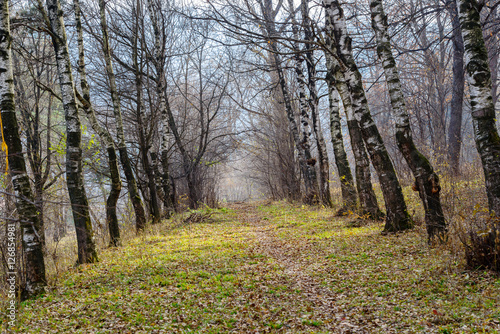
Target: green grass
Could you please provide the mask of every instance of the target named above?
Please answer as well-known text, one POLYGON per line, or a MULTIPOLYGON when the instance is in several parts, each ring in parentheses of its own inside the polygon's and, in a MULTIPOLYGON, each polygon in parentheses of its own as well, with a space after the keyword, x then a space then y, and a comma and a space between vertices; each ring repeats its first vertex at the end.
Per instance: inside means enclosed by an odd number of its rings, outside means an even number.
POLYGON ((500 279, 488 272, 467 272, 451 259, 446 248, 431 249, 427 246, 424 232, 421 226, 412 231, 395 235, 381 236, 381 223, 371 223, 361 227, 346 227, 346 219, 333 217, 333 211, 280 202, 260 207, 243 206, 213 211, 212 222, 180 226, 166 222, 156 233, 132 239, 124 247, 102 251, 98 264, 81 266, 64 273, 44 296, 22 303, 19 309, 16 331, 20 333, 191 333, 261 332, 326 333, 342 329, 361 330, 372 333, 498 333, 500 326, 500 279), (272 254, 275 245, 319 286, 329 290, 334 296, 330 310, 319 307, 308 288, 297 283, 300 278, 288 270, 291 264, 272 254), (262 245, 255 232, 262 229, 272 241, 272 247, 262 245), (259 218, 256 223, 245 219, 250 214, 259 218))
MULTIPOLYGON (((454 333, 481 332, 498 333, 500 329, 498 314, 500 310, 500 291, 497 277, 493 273, 465 271, 461 265, 447 249, 446 245, 437 249, 429 248, 426 242, 425 231, 422 225, 408 232, 385 236, 379 234, 383 227, 382 223, 373 223, 357 228, 351 228, 342 220, 334 217, 331 210, 310 208, 279 203, 272 206, 263 206, 259 208, 265 216, 275 216, 269 222, 281 227, 275 232, 281 243, 293 244, 297 254, 307 254, 301 260, 306 271, 317 280, 338 294, 337 305, 341 305, 348 315, 360 322, 374 319, 397 332, 445 332, 449 330, 454 333)), ((380 328, 370 332, 385 332, 380 328)))

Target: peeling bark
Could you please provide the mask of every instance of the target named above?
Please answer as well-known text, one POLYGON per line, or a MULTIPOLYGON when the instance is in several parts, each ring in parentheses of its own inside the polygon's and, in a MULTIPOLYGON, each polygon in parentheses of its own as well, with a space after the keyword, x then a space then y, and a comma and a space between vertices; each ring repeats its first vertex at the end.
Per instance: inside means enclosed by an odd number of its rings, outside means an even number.
POLYGON ((330 52, 335 52, 335 46, 329 42, 329 50, 326 54, 327 58, 327 81, 331 82, 337 90, 341 98, 345 111, 350 139, 351 144, 355 161, 355 167, 356 187, 360 203, 360 208, 363 215, 367 214, 374 219, 378 219, 384 215, 380 210, 378 204, 373 188, 371 178, 370 163, 361 134, 358 123, 354 117, 350 93, 340 69, 340 65, 337 59, 332 57, 330 52))
POLYGON ((353 212, 356 210, 357 202, 357 195, 351 170, 349 164, 343 141, 340 119, 339 104, 340 101, 339 94, 332 81, 327 79, 329 94, 330 127, 332 144, 340 183, 343 203, 341 209, 338 210, 337 214, 342 215, 348 213, 349 211, 353 212))
MULTIPOLYGON (((280 86, 291 133, 297 150, 299 161, 299 165, 304 178, 305 190, 305 194, 304 198, 306 202, 311 203, 317 202, 319 197, 317 178, 310 149, 309 141, 305 139, 306 137, 301 136, 299 128, 295 118, 295 113, 292 104, 291 96, 284 72, 281 58, 275 40, 279 35, 275 27, 271 0, 264 0, 261 9, 264 19, 265 32, 268 37, 271 50, 270 64, 276 72, 279 86, 280 86)), ((305 118, 301 111, 301 119, 305 118)))
POLYGON ((470 94, 470 101, 476 146, 482 162, 490 213, 500 217, 500 139, 495 122, 495 108, 493 102, 491 77, 487 52, 483 38, 477 1, 472 0, 456 0, 464 44, 466 64, 470 94))
POLYGON ((81 131, 81 127, 76 100, 74 83, 72 74, 62 10, 61 5, 59 0, 47 0, 48 17, 50 22, 50 26, 53 44, 55 52, 62 100, 65 113, 67 138, 66 143, 66 172, 67 186, 71 204, 77 237, 78 247, 78 263, 92 263, 98 261, 87 197, 84 185, 82 166, 81 131))
POLYGON ((421 198, 425 212, 425 219, 429 242, 436 238, 442 239, 447 230, 446 224, 440 200, 440 190, 439 179, 428 159, 419 152, 414 143, 411 131, 409 117, 406 107, 400 81, 399 74, 390 44, 388 29, 387 17, 384 12, 382 0, 370 0, 370 6, 372 22, 372 26, 375 32, 377 44, 377 53, 382 63, 389 92, 392 109, 395 121, 396 133, 396 139, 399 149, 409 166, 415 178, 415 184, 421 198))
POLYGON ((328 28, 326 36, 326 41, 327 49, 325 53, 327 62, 327 72, 326 79, 334 85, 340 95, 346 116, 351 145, 355 159, 355 167, 356 187, 360 203, 360 208, 363 215, 367 214, 373 219, 378 219, 384 216, 379 207, 378 202, 373 189, 369 158, 365 146, 359 125, 355 118, 352 103, 351 96, 342 71, 341 64, 338 59, 337 52, 337 47, 334 43, 334 39, 330 21, 331 17, 325 16, 326 22, 325 26, 328 28))
POLYGON ((493 105, 496 106, 498 98, 498 87, 499 83, 498 81, 500 53, 499 36, 498 23, 500 20, 500 16, 498 3, 495 5, 485 6, 484 10, 481 10, 481 23, 483 28, 483 35, 489 59, 489 65, 491 76, 493 105))
POLYGON ((378 203, 372 184, 372 177, 370 169, 370 161, 365 146, 359 125, 354 116, 350 94, 346 83, 345 83, 343 75, 340 71, 340 67, 337 61, 337 66, 335 66, 333 71, 335 78, 335 85, 341 98, 345 111, 350 140, 355 160, 355 168, 356 186, 360 203, 360 208, 363 215, 367 214, 373 219, 378 219, 384 216, 380 209, 378 203))
MULTIPOLYGON (((321 194, 319 189, 315 164, 316 160, 311 153, 311 143, 313 136, 312 128, 313 124, 310 117, 306 94, 306 80, 303 67, 304 60, 303 55, 300 51, 299 41, 300 37, 298 31, 298 24, 294 15, 295 8, 292 0, 288 0, 288 5, 291 13, 292 30, 295 40, 293 46, 296 53, 294 57, 294 70, 297 78, 298 86, 299 103, 300 135, 300 145, 303 149, 304 157, 306 161, 302 163, 303 168, 305 172, 304 177, 306 188, 306 199, 311 199, 321 194)), ((266 18, 266 24, 267 32, 270 37, 279 35, 274 26, 274 18, 271 17, 272 9, 272 3, 266 0, 266 6, 263 13, 266 18)), ((276 65, 278 61, 282 61, 278 54, 278 51, 274 40, 272 43, 272 49, 278 57, 274 57, 274 64, 276 65)), ((280 79, 280 84, 284 97, 283 88, 284 86, 288 96, 288 86, 285 80, 282 84, 280 79)), ((280 67, 281 73, 278 73, 278 77, 285 75, 280 67)), ((285 100, 285 106, 287 109, 287 103, 285 100)), ((290 101, 290 109, 292 107, 290 101)), ((292 109, 289 110, 293 113, 292 109)))
POLYGON ((280 86, 291 133, 296 147, 299 159, 299 165, 303 174, 306 191, 305 194, 306 201, 314 200, 314 198, 318 196, 317 187, 317 182, 314 182, 314 176, 315 174, 314 167, 308 164, 308 160, 311 161, 311 155, 309 150, 303 144, 295 118, 294 111, 292 107, 289 90, 284 75, 281 63, 282 61, 278 54, 276 52, 272 55, 274 68, 278 76, 278 82, 280 86))
MULTIPOLYGON (((21 287, 21 300, 26 299, 44 292, 44 288, 46 284, 44 259, 42 250, 43 242, 42 236, 44 231, 35 229, 40 225, 40 221, 26 168, 16 115, 11 49, 11 40, 9 10, 8 0, 2 0, 0 4, 0 104, 3 139, 6 143, 8 148, 8 161, 11 180, 15 195, 15 203, 19 217, 22 240, 22 247, 25 258, 25 285, 21 287)), ((8 249, 16 248, 15 241, 8 241, 8 249)), ((8 232, 16 232, 11 230, 9 226, 8 232)))
POLYGON ((352 52, 351 41, 347 31, 345 19, 340 3, 336 0, 324 0, 326 13, 329 18, 330 25, 325 29, 332 32, 338 46, 337 50, 337 54, 345 67, 344 76, 351 95, 354 115, 358 123, 367 149, 372 161, 374 167, 377 172, 384 197, 386 209, 386 224, 383 232, 394 232, 404 230, 412 227, 413 225, 407 211, 406 205, 400 185, 391 160, 389 156, 377 127, 370 113, 360 73, 355 62, 352 52))

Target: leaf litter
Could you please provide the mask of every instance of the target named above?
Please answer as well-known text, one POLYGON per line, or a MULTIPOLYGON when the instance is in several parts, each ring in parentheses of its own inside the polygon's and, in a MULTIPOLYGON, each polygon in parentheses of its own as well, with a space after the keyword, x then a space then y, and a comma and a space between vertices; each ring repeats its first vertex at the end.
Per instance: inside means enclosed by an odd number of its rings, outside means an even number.
POLYGON ((264 205, 242 203, 210 214, 210 221, 197 220, 172 227, 168 221, 159 233, 136 238, 122 248, 103 250, 100 263, 82 266, 68 271, 43 297, 22 303, 19 314, 17 332, 26 333, 320 333, 500 333, 500 278, 491 273, 482 271, 465 271, 459 262, 452 262, 445 249, 433 249, 428 247, 419 228, 405 233, 381 236, 381 223, 370 223, 357 227, 346 224, 348 218, 333 217, 331 210, 278 202, 264 205))

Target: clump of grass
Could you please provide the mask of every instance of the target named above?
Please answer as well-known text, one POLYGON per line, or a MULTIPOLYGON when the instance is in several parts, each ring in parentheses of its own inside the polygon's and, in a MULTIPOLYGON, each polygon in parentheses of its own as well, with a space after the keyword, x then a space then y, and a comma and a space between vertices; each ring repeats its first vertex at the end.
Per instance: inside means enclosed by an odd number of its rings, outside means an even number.
POLYGON ((500 272, 500 231, 497 226, 498 226, 497 219, 492 219, 481 224, 481 228, 471 229, 468 232, 463 241, 465 250, 465 258, 468 267, 472 269, 490 269, 497 272, 500 272))

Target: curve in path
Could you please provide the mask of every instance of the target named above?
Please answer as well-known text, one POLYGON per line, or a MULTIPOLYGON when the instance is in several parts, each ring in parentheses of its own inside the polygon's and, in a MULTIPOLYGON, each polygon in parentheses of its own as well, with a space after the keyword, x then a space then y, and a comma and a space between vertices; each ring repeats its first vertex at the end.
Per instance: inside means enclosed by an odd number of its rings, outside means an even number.
POLYGON ((290 288, 301 291, 301 299, 308 301, 314 305, 315 313, 321 314, 324 320, 322 327, 332 333, 369 333, 358 326, 350 323, 345 318, 345 313, 335 304, 336 296, 334 292, 321 284, 310 275, 307 272, 306 268, 308 264, 299 256, 301 250, 292 243, 283 242, 276 234, 276 227, 267 220, 263 220, 262 214, 257 210, 255 205, 249 204, 237 204, 232 206, 239 214, 239 218, 242 223, 252 226, 252 237, 257 240, 257 251, 275 260, 289 278, 292 285, 290 288))

